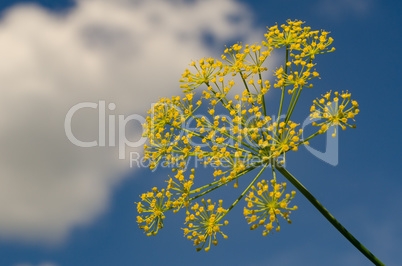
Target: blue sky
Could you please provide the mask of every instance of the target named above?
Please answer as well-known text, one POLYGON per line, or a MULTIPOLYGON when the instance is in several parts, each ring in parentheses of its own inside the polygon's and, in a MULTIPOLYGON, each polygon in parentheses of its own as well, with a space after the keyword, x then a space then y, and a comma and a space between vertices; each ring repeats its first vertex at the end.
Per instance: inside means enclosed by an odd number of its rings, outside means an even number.
MULTIPOLYGON (((287 167, 337 219, 386 265, 397 265, 401 262, 402 230, 399 223, 402 218, 401 195, 402 182, 400 178, 401 142, 400 106, 402 94, 399 85, 402 32, 399 16, 402 9, 399 2, 369 0, 277 1, 151 1, 147 4, 128 5, 123 1, 71 1, 5 1, 1 2, 0 41, 3 45, 0 55, 0 84, 3 92, 0 142, 3 173, 0 182, 0 265, 202 265, 207 263, 211 265, 370 265, 369 261, 350 244, 299 193, 293 201, 300 208, 292 214, 292 225, 283 225, 279 233, 263 237, 260 231, 250 231, 242 213, 242 206, 237 206, 230 214, 225 233, 230 236, 208 252, 196 252, 191 242, 182 236, 184 214, 167 215, 164 228, 156 237, 146 237, 136 224, 136 202, 140 194, 155 186, 161 186, 169 171, 163 168, 154 173, 144 168, 130 169, 127 160, 117 160, 116 149, 108 147, 89 149, 77 148, 67 140, 63 130, 64 118, 70 107, 80 102, 114 102, 117 107, 115 112, 108 110, 108 114, 143 114, 159 96, 179 93, 177 80, 192 59, 221 54, 224 45, 240 40, 262 40, 264 27, 284 23, 288 18, 303 20, 312 28, 330 30, 337 51, 322 56, 317 67, 321 75, 314 88, 302 95, 295 117, 302 120, 307 116, 312 100, 328 90, 349 90, 359 103, 361 111, 356 120, 357 128, 340 132, 339 140, 339 164, 333 166, 315 157, 304 148, 288 156, 287 167), (150 21, 142 14, 156 12, 150 21)), ((88 111, 72 125, 84 140, 92 140, 97 126, 97 113, 88 111)), ((321 140, 311 145, 322 150, 325 143, 321 140)), ((210 171, 200 169, 201 174, 208 175, 210 171)), ((134 125, 130 132, 135 132, 138 126, 134 125)), ((132 133, 131 140, 140 137, 132 133)), ((223 192, 229 198, 231 192, 223 192)))

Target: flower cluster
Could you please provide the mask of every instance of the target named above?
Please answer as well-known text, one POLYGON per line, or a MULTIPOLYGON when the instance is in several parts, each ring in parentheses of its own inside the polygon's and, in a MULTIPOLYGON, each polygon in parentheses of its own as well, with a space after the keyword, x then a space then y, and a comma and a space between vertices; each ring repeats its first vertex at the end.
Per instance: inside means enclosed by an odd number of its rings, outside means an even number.
POLYGON ((137 210, 139 214, 146 214, 143 216, 137 216, 137 221, 141 228, 146 232, 148 236, 157 234, 158 230, 163 228, 163 221, 165 218, 164 212, 169 209, 169 204, 165 201, 166 197, 165 190, 159 191, 155 186, 151 192, 143 193, 141 196, 141 202, 137 203, 137 210))
POLYGON ((194 183, 193 181, 194 177, 194 174, 195 170, 191 168, 191 174, 188 179, 185 179, 184 175, 182 170, 177 171, 177 173, 175 176, 176 181, 174 181, 171 177, 168 181, 168 184, 167 189, 169 189, 174 192, 173 193, 169 192, 168 196, 173 196, 173 200, 171 201, 171 205, 173 208, 177 208, 173 211, 176 212, 182 207, 188 207, 189 205, 189 196, 191 192, 191 188, 194 183))
POLYGON ((358 112, 357 103, 350 100, 350 93, 335 93, 335 97, 331 98, 330 93, 315 101, 311 111, 311 117, 323 119, 317 132, 302 140, 303 130, 291 118, 303 88, 311 88, 313 79, 320 76, 316 70, 315 58, 321 54, 334 51, 330 46, 333 41, 326 31, 313 31, 308 27, 302 27, 303 22, 289 20, 286 24, 269 28, 262 43, 244 44, 238 43, 226 48, 220 59, 206 58, 191 62, 189 69, 185 70, 180 80, 184 95, 160 99, 151 109, 144 125, 144 135, 150 140, 145 147, 145 159, 150 161, 151 170, 160 164, 171 168, 174 175, 167 180, 167 188, 160 190, 154 188, 152 192, 144 193, 137 207, 139 213, 138 222, 148 235, 155 235, 163 226, 164 212, 171 210, 176 213, 185 208, 186 212, 184 235, 195 243, 197 250, 204 249, 208 251, 212 244, 217 245, 217 234, 227 238, 220 229, 228 223, 221 221, 249 191, 246 199, 248 206, 244 212, 249 223, 258 222, 252 229, 264 224, 266 235, 274 227, 273 222, 278 223, 278 215, 288 220, 289 211, 297 208, 287 206, 295 193, 283 195, 286 185, 271 181, 273 191, 268 190, 268 183, 264 180, 257 183, 257 188, 253 186, 268 165, 272 167, 275 181, 275 170, 277 166, 284 163, 286 153, 298 150, 299 145, 308 145, 308 140, 326 131, 329 126, 350 126, 347 119, 353 119, 358 112), (235 201, 225 210, 222 206, 222 199, 217 205, 203 199, 201 207, 195 200, 231 182, 236 189, 240 178, 247 180, 248 173, 262 166, 262 169, 235 201), (275 70, 271 69, 275 82, 273 88, 282 88, 278 114, 268 115, 268 109, 273 107, 266 102, 271 85, 267 77, 269 59, 274 50, 285 48, 285 57, 284 64, 275 70), (189 162, 193 159, 201 160, 203 164, 214 167, 214 171, 210 178, 196 178, 194 168, 186 178, 189 162), (289 100, 285 94, 286 90, 290 95, 289 100), (353 107, 347 107, 350 102, 353 107), (282 110, 287 106, 287 111, 282 110), (199 110, 205 110, 202 114, 199 110))
MULTIPOLYGON (((330 50, 329 47, 333 41, 332 37, 328 37, 329 32, 323 31, 311 31, 311 27, 301 27, 304 22, 300 21, 294 21, 288 20, 286 25, 285 23, 279 27, 277 25, 270 27, 268 31, 265 35, 268 45, 272 46, 276 48, 280 48, 284 46, 288 46, 292 50, 301 51, 300 57, 310 57, 314 59, 316 55, 336 50, 332 47, 330 50)), ((263 44, 267 45, 265 41, 263 44)))
POLYGON ((328 32, 324 31, 311 31, 311 27, 300 27, 304 23, 300 21, 289 21, 279 28, 277 25, 270 27, 265 36, 267 40, 264 44, 273 46, 276 48, 280 48, 286 46, 290 52, 288 55, 293 59, 286 62, 284 68, 283 66, 276 70, 274 74, 277 79, 274 86, 283 88, 284 86, 293 85, 288 91, 289 94, 295 93, 297 88, 308 87, 312 87, 312 84, 307 82, 320 75, 313 68, 315 64, 312 63, 318 53, 319 54, 334 51, 335 48, 328 49, 334 40, 330 37, 328 37, 328 32))
POLYGON ((336 135, 336 129, 338 125, 344 130, 348 127, 354 128, 357 126, 348 124, 348 120, 352 120, 355 121, 354 118, 359 112, 358 105, 357 101, 351 100, 351 94, 346 91, 341 93, 337 92, 334 92, 334 96, 331 99, 331 92, 326 93, 321 99, 314 100, 312 106, 310 110, 311 112, 310 117, 313 119, 321 119, 325 121, 319 123, 313 122, 313 126, 321 126, 320 133, 324 133, 330 126, 335 126, 335 131, 332 135, 334 138, 336 135), (342 101, 340 103, 340 97, 342 101))
POLYGON ((257 188, 253 186, 245 200, 248 202, 247 207, 244 208, 244 214, 249 224, 256 222, 249 228, 253 230, 263 225, 265 228, 262 235, 266 236, 274 227, 273 222, 277 223, 276 231, 280 230, 278 215, 282 216, 289 223, 291 223, 288 217, 291 210, 296 210, 298 206, 289 207, 290 200, 294 198, 296 192, 292 190, 291 195, 287 194, 281 199, 286 187, 286 183, 277 184, 274 178, 271 183, 273 190, 269 192, 269 183, 263 180, 257 184, 257 188))
POLYGON ((226 212, 226 210, 222 208, 222 200, 219 201, 219 207, 216 208, 216 204, 212 204, 210 199, 207 200, 208 206, 204 199, 201 199, 203 206, 200 206, 197 202, 190 208, 194 213, 188 211, 186 219, 187 228, 184 228, 184 235, 189 239, 194 241, 194 245, 198 246, 197 251, 202 250, 208 241, 208 245, 205 249, 207 252, 210 248, 212 243, 216 246, 218 242, 216 236, 218 232, 227 240, 227 236, 221 231, 220 227, 228 224, 228 221, 224 221, 224 223, 220 223, 226 212))

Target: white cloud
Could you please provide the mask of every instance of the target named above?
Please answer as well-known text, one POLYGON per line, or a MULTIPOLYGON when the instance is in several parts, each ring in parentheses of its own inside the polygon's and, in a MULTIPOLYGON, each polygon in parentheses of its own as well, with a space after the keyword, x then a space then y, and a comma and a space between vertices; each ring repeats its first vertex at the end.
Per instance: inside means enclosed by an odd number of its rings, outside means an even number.
MULTIPOLYGON (((232 0, 168 1, 82 0, 67 14, 55 15, 35 6, 20 6, 8 11, 0 22, 0 87, 2 92, 0 99, 0 192, 0 238, 13 240, 55 242, 63 240, 72 227, 90 222, 105 209, 112 187, 119 181, 129 165, 127 161, 117 160, 117 148, 80 148, 72 145, 66 137, 63 126, 66 113, 74 105, 83 101, 96 102, 103 100, 117 104, 116 110, 107 112, 111 115, 141 113, 158 97, 181 92, 178 88, 178 79, 190 60, 212 55, 214 51, 203 43, 204 34, 208 33, 219 45, 234 38, 254 36, 257 31, 252 29, 250 14, 245 7, 232 0)), ((73 121, 73 133, 83 140, 95 140, 98 133, 98 118, 96 110, 86 109, 75 115, 73 121)), ((138 135, 129 139, 139 139, 138 135)))

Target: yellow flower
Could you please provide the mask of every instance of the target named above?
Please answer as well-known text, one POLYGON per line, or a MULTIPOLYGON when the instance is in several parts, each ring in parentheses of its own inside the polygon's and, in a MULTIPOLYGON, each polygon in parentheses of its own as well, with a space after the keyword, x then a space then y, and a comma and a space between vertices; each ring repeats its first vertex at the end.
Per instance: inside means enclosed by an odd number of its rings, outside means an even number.
POLYGON ((200 60, 198 66, 194 61, 190 65, 195 68, 195 72, 193 74, 190 70, 186 69, 182 75, 182 79, 180 79, 180 82, 185 83, 179 86, 185 90, 182 90, 186 93, 193 90, 203 84, 207 84, 211 81, 216 78, 216 72, 222 69, 222 62, 211 58, 205 58, 200 60))
POLYGON ((187 228, 184 228, 184 236, 193 241, 195 246, 199 246, 195 249, 198 251, 202 250, 207 242, 209 246, 205 247, 205 251, 209 251, 211 244, 217 245, 218 242, 216 237, 219 232, 226 240, 227 236, 220 230, 221 226, 228 224, 227 220, 220 224, 220 222, 226 213, 226 210, 222 208, 222 200, 220 200, 217 209, 216 204, 212 204, 210 199, 207 199, 207 204, 203 198, 202 200, 203 207, 196 203, 191 208, 195 215, 188 212, 186 219, 187 228))
POLYGON ((332 135, 334 138, 336 135, 336 126, 340 126, 344 131, 347 125, 349 127, 354 128, 357 126, 349 124, 349 119, 354 121, 354 117, 359 113, 358 104, 356 101, 351 100, 351 94, 346 91, 341 93, 335 92, 331 100, 331 92, 329 92, 320 99, 314 100, 310 115, 311 119, 321 119, 325 121, 319 123, 313 122, 314 126, 321 126, 319 133, 323 133, 331 126, 335 126, 335 131, 332 135), (343 98, 341 103, 339 97, 343 98))
POLYGON ((251 191, 246 198, 247 203, 247 207, 244 208, 244 214, 249 224, 254 223, 250 228, 252 231, 260 226, 264 226, 265 230, 262 232, 265 237, 275 226, 273 223, 276 222, 276 232, 280 230, 278 216, 282 216, 289 224, 291 222, 288 217, 292 210, 296 210, 298 206, 289 207, 289 202, 295 197, 295 191, 282 197, 286 187, 286 183, 279 184, 278 185, 274 179, 270 181, 273 189, 270 192, 268 181, 263 180, 257 184, 257 188, 253 186, 251 191))
POLYGON ((228 222, 221 222, 225 215, 246 195, 247 206, 244 210, 244 214, 253 229, 264 225, 264 236, 275 228, 279 232, 278 217, 281 216, 289 222, 290 211, 298 207, 288 207, 295 193, 283 195, 286 184, 277 184, 275 175, 270 185, 264 179, 253 186, 268 165, 277 168, 279 157, 283 156, 283 164, 287 151, 298 151, 298 146, 304 144, 308 145, 308 140, 334 125, 355 127, 348 124, 358 112, 358 102, 350 100, 349 92, 336 93, 331 98, 331 92, 316 100, 310 110, 311 118, 322 119, 320 124, 312 123, 320 128, 317 133, 303 140, 300 138, 304 130, 298 129, 299 123, 291 121, 291 117, 302 90, 306 87, 312 87, 313 78, 320 78, 316 68, 315 57, 320 54, 333 51, 332 40, 326 31, 315 31, 303 26, 304 22, 288 20, 284 25, 270 27, 265 35, 266 40, 261 43, 247 44, 237 43, 225 49, 222 61, 212 58, 204 58, 190 63, 190 68, 185 70, 180 81, 185 95, 160 99, 151 109, 144 125, 144 136, 148 138, 148 142, 144 147, 144 159, 149 161, 151 170, 159 165, 171 168, 173 175, 168 177, 166 190, 159 191, 156 187, 150 192, 141 195, 142 201, 137 204, 138 216, 137 221, 142 229, 149 235, 155 235, 163 226, 164 212, 171 210, 175 213, 182 209, 186 209, 184 235, 193 241, 198 251, 202 249, 209 250, 212 244, 217 245, 217 234, 227 238, 220 228, 228 222), (264 166, 247 188, 227 210, 223 209, 221 199, 218 205, 208 200, 201 199, 202 204, 194 203, 195 200, 231 182, 235 189, 241 187, 239 179, 245 174, 264 166), (271 85, 265 72, 268 71, 267 63, 272 52, 282 47, 287 50, 284 63, 273 71, 275 82, 273 86, 282 88, 279 112, 274 114, 277 119, 271 119, 268 113, 271 103, 266 103, 275 95, 268 95, 271 85), (195 179, 195 170, 188 166, 194 160, 204 166, 214 166, 213 174, 195 179), (203 109, 205 113, 196 113, 203 109))
POLYGON ((286 45, 293 45, 291 49, 295 49, 297 46, 299 38, 303 38, 305 36, 303 32, 308 31, 306 27, 302 30, 301 25, 305 22, 294 20, 296 21, 287 20, 287 25, 285 24, 281 25, 280 28, 276 25, 269 28, 267 34, 264 35, 267 38, 267 42, 263 42, 263 45, 268 46, 272 46, 276 48, 280 48, 286 45))
POLYGON ((173 208, 175 208, 174 212, 177 212, 180 208, 184 206, 187 207, 189 206, 189 197, 191 190, 192 185, 193 187, 194 181, 194 176, 195 170, 191 168, 191 173, 187 181, 187 178, 186 180, 183 174, 183 170, 178 170, 176 175, 175 176, 176 182, 171 178, 167 181, 168 185, 167 189, 173 191, 168 193, 170 194, 169 201, 169 203, 166 203, 173 208))
POLYGON ((149 236, 158 234, 159 229, 163 229, 163 221, 165 218, 164 212, 169 209, 169 205, 168 201, 169 197, 169 193, 163 189, 159 192, 155 187, 152 192, 144 193, 141 197, 142 201, 137 204, 137 210, 140 215, 137 218, 137 222, 139 225, 140 229, 143 229, 145 233, 149 236))

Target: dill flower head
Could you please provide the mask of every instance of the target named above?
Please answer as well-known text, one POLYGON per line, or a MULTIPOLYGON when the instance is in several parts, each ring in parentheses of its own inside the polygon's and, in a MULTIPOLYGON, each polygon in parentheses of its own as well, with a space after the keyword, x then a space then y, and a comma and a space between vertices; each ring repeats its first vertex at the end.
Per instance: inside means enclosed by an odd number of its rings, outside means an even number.
POLYGON ((183 172, 183 170, 178 170, 176 175, 174 176, 176 181, 175 181, 171 178, 167 181, 168 183, 167 189, 170 189, 173 193, 169 192, 169 196, 171 197, 169 205, 170 205, 174 208, 177 208, 172 212, 176 212, 182 207, 188 207, 189 205, 189 196, 191 192, 191 188, 194 183, 193 181, 194 177, 194 174, 195 170, 191 168, 191 174, 188 179, 185 179, 183 172))
POLYGON ((331 45, 333 41, 327 31, 315 31, 303 26, 304 22, 288 20, 284 25, 270 27, 265 35, 265 40, 260 43, 248 44, 237 43, 226 48, 220 59, 206 58, 191 62, 189 68, 185 70, 180 80, 184 95, 161 98, 150 110, 144 126, 144 135, 150 140, 144 147, 144 159, 149 160, 151 170, 160 165, 171 168, 173 173, 172 177, 168 176, 166 189, 159 190, 154 188, 152 192, 144 193, 137 207, 139 213, 138 222, 148 235, 155 235, 163 226, 164 212, 171 210, 176 213, 185 208, 186 213, 184 235, 193 241, 198 250, 204 249, 208 251, 212 244, 217 245, 217 236, 227 237, 220 229, 229 222, 222 222, 227 213, 234 208, 247 193, 247 206, 243 211, 252 229, 263 226, 265 236, 275 227, 279 231, 278 219, 280 215, 289 222, 290 210, 296 210, 297 206, 289 207, 290 200, 294 198, 295 192, 283 195, 286 185, 277 183, 275 170, 285 162, 287 152, 297 151, 300 145, 308 145, 308 141, 319 134, 325 132, 329 126, 338 125, 342 127, 349 126, 349 121, 358 113, 357 102, 351 101, 349 92, 335 93, 333 98, 330 93, 315 101, 311 111, 311 118, 318 118, 324 121, 313 125, 322 126, 312 135, 302 139, 303 130, 298 123, 291 119, 300 95, 303 89, 313 87, 312 82, 320 76, 316 69, 315 57, 335 50, 331 45), (246 189, 234 198, 234 202, 224 210, 221 199, 218 204, 212 204, 210 200, 205 201, 202 197, 211 192, 232 183, 235 190, 243 180, 248 185, 246 189), (267 63, 274 50, 284 48, 286 53, 284 63, 274 70, 267 63), (210 176, 195 176, 196 169, 188 166, 192 159, 199 164, 212 166, 214 170, 210 176), (279 111, 273 110, 267 96, 270 90, 279 90, 281 94, 279 111), (267 166, 272 166, 273 173, 272 190, 265 180, 257 181, 267 166), (252 179, 247 180, 248 173, 260 168, 259 173, 252 179), (201 205, 194 201, 201 197, 201 205), (272 73, 272 82, 267 76, 272 73))
POLYGON ((320 123, 313 122, 313 126, 321 126, 320 133, 324 133, 330 126, 335 126, 335 133, 331 136, 336 137, 336 126, 340 126, 344 131, 347 125, 349 127, 354 128, 357 126, 349 124, 350 119, 351 120, 355 121, 354 118, 359 112, 358 105, 357 101, 351 100, 351 94, 346 91, 341 93, 335 91, 333 97, 331 97, 331 92, 332 91, 328 92, 319 99, 314 100, 312 106, 310 110, 311 112, 310 117, 313 119, 321 119, 324 121, 320 123))
POLYGON ((246 198, 247 203, 247 207, 245 207, 243 212, 249 224, 254 223, 250 228, 252 231, 260 226, 264 226, 263 236, 265 236, 275 227, 273 223, 275 222, 277 226, 275 231, 280 231, 278 216, 283 217, 289 223, 291 223, 290 219, 288 218, 291 210, 296 210, 298 206, 289 207, 289 203, 294 197, 296 192, 292 190, 291 195, 287 194, 283 197, 282 197, 286 187, 286 183, 279 184, 278 185, 274 179, 271 182, 272 189, 270 192, 268 181, 263 180, 257 184, 257 188, 253 186, 251 187, 252 191, 250 191, 246 198))
POLYGON ((287 24, 284 24, 279 27, 275 25, 269 28, 265 36, 268 40, 262 44, 272 46, 276 48, 280 48, 284 46, 289 45, 291 50, 296 50, 304 52, 301 57, 315 56, 315 55, 327 52, 334 51, 334 48, 329 49, 329 47, 333 41, 332 37, 328 37, 329 32, 323 31, 312 31, 310 27, 301 27, 304 22, 296 20, 295 21, 287 20, 287 24))
POLYGON ((187 82, 179 87, 184 88, 185 93, 193 90, 201 85, 214 80, 217 76, 215 74, 217 70, 222 69, 222 62, 211 58, 199 60, 199 65, 197 66, 195 60, 189 65, 195 68, 196 72, 194 73, 186 69, 182 76, 181 82, 187 82))
POLYGON ((217 209, 216 204, 212 204, 210 199, 207 199, 207 204, 203 198, 201 207, 197 202, 190 208, 193 213, 188 210, 186 220, 187 228, 184 228, 184 234, 188 239, 193 240, 195 246, 197 246, 197 252, 203 249, 206 243, 208 243, 208 247, 205 247, 205 251, 209 251, 211 244, 217 245, 218 242, 216 236, 219 232, 226 240, 227 236, 220 230, 221 226, 229 224, 227 220, 220 224, 220 222, 225 214, 226 210, 222 208, 222 200, 220 200, 217 209))
POLYGON ((141 196, 142 201, 137 204, 137 210, 140 215, 136 217, 140 228, 149 236, 158 234, 159 229, 163 229, 163 221, 165 218, 164 212, 169 209, 169 205, 166 200, 168 198, 169 193, 162 189, 162 191, 158 191, 157 187, 153 187, 152 192, 143 193, 141 196))

